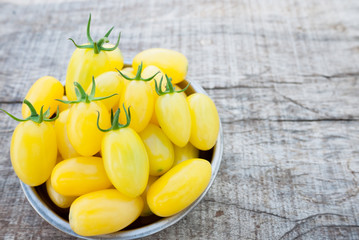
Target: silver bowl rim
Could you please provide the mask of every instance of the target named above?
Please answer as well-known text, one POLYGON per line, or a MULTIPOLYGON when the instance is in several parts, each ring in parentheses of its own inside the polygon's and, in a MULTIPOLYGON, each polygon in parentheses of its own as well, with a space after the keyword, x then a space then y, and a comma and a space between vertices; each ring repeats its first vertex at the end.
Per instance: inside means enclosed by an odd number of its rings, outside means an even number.
MULTIPOLYGON (((161 219, 151 224, 138 228, 127 230, 122 230, 114 233, 89 237, 82 236, 75 233, 70 227, 69 223, 57 215, 39 196, 35 188, 27 185, 20 181, 24 194, 31 205, 42 218, 54 227, 67 234, 82 239, 120 239, 122 240, 135 239, 151 235, 156 233, 176 223, 188 214, 204 197, 213 183, 219 169, 223 153, 223 133, 222 126, 220 121, 219 135, 215 146, 214 147, 213 154, 211 162, 212 170, 211 180, 203 193, 188 207, 175 215, 161 219)), ((208 95, 204 89, 198 84, 192 81, 191 82, 191 86, 196 92, 208 95)))

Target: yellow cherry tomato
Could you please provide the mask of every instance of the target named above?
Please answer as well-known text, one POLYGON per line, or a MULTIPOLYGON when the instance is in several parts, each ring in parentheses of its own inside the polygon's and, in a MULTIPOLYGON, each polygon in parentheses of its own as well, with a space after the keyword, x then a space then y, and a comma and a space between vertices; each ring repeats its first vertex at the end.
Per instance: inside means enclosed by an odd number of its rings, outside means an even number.
POLYGON ((134 68, 135 72, 142 61, 143 67, 147 67, 149 65, 153 65, 159 68, 165 74, 172 78, 173 84, 180 82, 185 79, 187 73, 188 67, 188 62, 186 57, 182 54, 176 51, 167 49, 157 48, 151 48, 153 49, 148 49, 141 52, 136 55, 133 60, 132 67, 134 68))
POLYGON ((172 167, 174 159, 174 153, 173 146, 171 142, 168 138, 158 126, 150 124, 139 134, 146 148, 149 160, 149 174, 153 176, 160 176, 166 172, 172 167))
POLYGON ((196 200, 203 192, 209 183, 211 176, 211 164, 206 160, 197 158, 187 160, 175 166, 153 183, 149 189, 147 195, 147 202, 152 212, 157 215, 163 217, 167 217, 175 214, 183 210, 196 200))
POLYGON ((15 129, 12 138, 10 152, 12 165, 17 176, 26 184, 30 186, 38 186, 45 182, 51 176, 51 172, 55 165, 57 157, 57 150, 56 135, 52 123, 46 122, 37 123, 30 120, 29 121, 21 122, 15 129))
POLYGON ((107 189, 86 194, 76 199, 70 207, 69 220, 70 226, 75 233, 84 236, 91 236, 111 233, 119 231, 129 225, 139 217, 143 207, 143 202, 142 197, 130 198, 122 194, 118 191, 114 189, 107 189))
POLYGON ((189 96, 187 100, 191 115, 191 120, 192 124, 190 142, 197 148, 201 150, 208 150, 212 148, 215 144, 218 136, 219 128, 219 118, 217 110, 214 103, 208 96, 201 93, 196 93, 189 96))
POLYGON ((58 193, 54 190, 51 184, 51 178, 49 178, 46 183, 46 186, 47 192, 52 202, 56 205, 61 208, 69 208, 72 203, 77 197, 71 196, 65 196, 58 193))
POLYGON ((141 195, 142 200, 143 198, 144 205, 143 209, 140 215, 143 216, 149 216, 153 214, 150 209, 147 203, 147 194, 149 187, 159 178, 155 176, 149 176, 148 182, 147 186, 145 190, 141 195))
POLYGON ((77 157, 75 158, 67 159, 62 161, 56 165, 52 172, 51 176, 51 180, 52 186, 57 193, 67 196, 79 196, 91 192, 95 191, 109 188, 111 185, 111 183, 107 176, 104 168, 102 159, 98 157, 77 157))
MULTIPOLYGON (((108 110, 111 110, 114 106, 118 106, 118 103, 122 92, 124 87, 124 80, 121 75, 117 72, 113 71, 109 71, 109 72, 102 73, 102 74, 95 78, 96 88, 95 97, 105 97, 114 94, 118 94, 114 96, 100 101, 98 102, 101 102, 106 106, 108 110)), ((86 92, 90 94, 92 87, 92 83, 91 83, 88 88, 86 92)))
POLYGON ((188 105, 184 96, 180 93, 173 93, 165 94, 158 97, 155 106, 155 111, 159 124, 164 132, 167 136, 174 144, 178 146, 183 147, 188 143, 191 132, 191 118, 188 105))
MULTIPOLYGON (((61 99, 64 94, 64 88, 60 82, 56 78, 49 76, 45 76, 40 78, 32 85, 25 98, 30 102, 31 102, 37 112, 40 112, 41 107, 44 106, 44 112, 50 107, 50 117, 56 112, 59 102, 54 99, 61 99)), ((30 116, 30 110, 24 103, 22 106, 22 115, 24 119, 30 116)))
MULTIPOLYGON (((58 101, 59 111, 60 113, 70 108, 71 106, 71 104, 68 104, 61 102, 58 101)), ((68 101, 68 100, 67 96, 64 95, 61 99, 61 100, 68 101)))
POLYGON ((140 137, 133 129, 127 127, 107 132, 103 138, 101 151, 104 163, 105 169, 109 178, 118 191, 129 197, 136 197, 142 194, 146 187, 149 174, 149 162, 146 149, 140 137))
POLYGON ((123 66, 123 57, 121 52, 119 48, 117 48, 119 41, 119 37, 116 45, 105 43, 109 34, 110 34, 112 30, 108 32, 105 36, 96 42, 93 41, 90 35, 89 28, 90 30, 91 15, 90 15, 87 28, 87 32, 88 44, 78 45, 71 39, 75 45, 77 47, 72 56, 68 65, 66 79, 66 94, 69 100, 76 100, 75 88, 73 83, 78 82, 86 90, 91 83, 92 77, 96 77, 105 72, 112 71, 116 68, 121 69, 123 66))
POLYGON ((98 111, 100 114, 100 119, 99 123, 100 127, 104 128, 108 128, 110 125, 110 116, 106 107, 102 103, 98 102, 93 102, 87 103, 82 102, 78 103, 74 103, 70 110, 68 118, 66 124, 67 134, 71 144, 78 153, 83 156, 93 156, 99 151, 101 147, 101 143, 104 133, 100 131, 97 127, 96 122, 97 124, 98 111))
POLYGON ((192 158, 198 158, 199 156, 199 150, 196 148, 190 143, 187 144, 187 145, 183 147, 179 147, 175 145, 174 146, 174 165, 180 164, 179 163, 192 158))
MULTIPOLYGON (((154 96, 151 88, 148 82, 146 82, 139 80, 131 80, 126 87, 124 92, 121 97, 120 101, 119 106, 125 105, 127 107, 131 106, 131 120, 130 127, 134 129, 137 132, 141 132, 148 124, 152 116, 154 107, 154 96)), ((126 117, 123 113, 120 117, 120 123, 126 123, 126 117)))
POLYGON ((135 72, 136 73, 132 67, 126 67, 122 69, 121 68, 121 72, 127 75, 128 74, 132 75, 131 74, 133 75, 128 77, 132 77, 131 78, 135 76, 135 72))
POLYGON ((65 159, 80 156, 73 147, 70 142, 66 128, 66 124, 70 110, 71 109, 68 109, 60 113, 58 119, 56 119, 54 127, 56 134, 57 144, 58 150, 64 160, 65 159))

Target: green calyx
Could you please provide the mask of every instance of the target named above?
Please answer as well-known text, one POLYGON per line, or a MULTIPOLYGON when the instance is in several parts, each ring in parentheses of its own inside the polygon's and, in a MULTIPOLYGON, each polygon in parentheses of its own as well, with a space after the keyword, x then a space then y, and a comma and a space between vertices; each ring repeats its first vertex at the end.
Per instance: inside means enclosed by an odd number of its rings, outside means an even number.
POLYGON ((161 87, 162 86, 163 78, 162 76, 159 84, 158 85, 156 80, 155 82, 155 87, 156 93, 160 96, 166 94, 176 93, 180 93, 186 91, 190 84, 189 82, 188 84, 184 89, 180 90, 175 90, 175 88, 172 83, 172 79, 166 75, 165 75, 167 83, 166 85, 166 89, 163 91, 161 87))
POLYGON ((124 78, 131 81, 135 80, 138 81, 144 81, 146 82, 152 80, 156 75, 160 73, 161 72, 158 72, 152 76, 148 78, 142 78, 141 74, 142 72, 143 64, 141 61, 141 63, 138 67, 136 75, 134 78, 131 78, 122 73, 120 70, 116 69, 122 76, 124 78))
POLYGON ((95 101, 103 100, 119 94, 116 93, 109 96, 103 97, 95 97, 96 85, 94 77, 92 77, 92 86, 90 94, 88 95, 83 88, 78 82, 74 82, 76 97, 77 95, 77 100, 73 101, 69 101, 58 99, 56 99, 56 100, 66 104, 71 104, 83 102, 85 103, 89 103, 95 101))
POLYGON ((114 115, 113 112, 112 108, 111 110, 111 127, 108 129, 101 129, 99 125, 100 114, 98 111, 97 125, 98 129, 103 132, 107 132, 111 130, 117 130, 121 128, 125 128, 128 127, 131 121, 130 107, 129 106, 127 111, 124 104, 123 103, 123 107, 126 117, 126 124, 120 124, 119 122, 120 108, 118 108, 114 115))
POLYGON ((50 110, 51 109, 47 109, 47 111, 43 112, 43 106, 41 107, 39 115, 38 113, 37 113, 35 108, 34 107, 29 101, 25 99, 24 102, 29 108, 31 113, 31 114, 28 118, 24 119, 21 119, 17 118, 8 112, 2 109, 0 109, 2 111, 15 120, 21 122, 29 121, 30 120, 37 123, 48 122, 55 121, 59 116, 59 107, 57 107, 56 117, 51 119, 49 118, 50 110))
POLYGON ((119 34, 116 45, 115 46, 111 48, 107 48, 103 47, 103 44, 109 42, 108 38, 114 27, 111 28, 105 35, 105 36, 100 39, 96 42, 94 42, 90 34, 90 28, 91 18, 91 14, 90 14, 87 26, 87 38, 89 42, 89 44, 85 45, 80 45, 76 44, 74 40, 71 38, 68 39, 71 40, 77 48, 84 49, 94 49, 94 53, 97 54, 98 54, 102 51, 112 51, 116 49, 118 47, 120 39, 121 33, 121 31, 119 34))

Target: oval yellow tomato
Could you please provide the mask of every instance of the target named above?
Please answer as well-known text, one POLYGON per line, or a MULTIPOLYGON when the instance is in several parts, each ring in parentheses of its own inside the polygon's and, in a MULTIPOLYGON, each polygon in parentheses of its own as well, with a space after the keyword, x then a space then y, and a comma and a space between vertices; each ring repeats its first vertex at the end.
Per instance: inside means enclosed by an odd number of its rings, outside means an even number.
POLYGON ((92 102, 88 103, 80 102, 81 103, 76 103, 71 107, 68 118, 66 124, 67 134, 71 144, 78 153, 83 156, 93 156, 99 151, 101 147, 101 143, 104 133, 100 131, 97 127, 97 123, 98 111, 100 114, 100 119, 99 124, 102 128, 106 128, 110 127, 110 116, 106 107, 102 103, 98 102, 92 102))
POLYGON ((201 93, 196 93, 189 96, 187 100, 191 115, 191 131, 190 142, 197 148, 201 150, 208 150, 212 148, 215 144, 218 136, 219 128, 219 118, 217 110, 212 100, 207 96, 201 93))
MULTIPOLYGON (((131 80, 126 87, 120 99, 119 106, 125 105, 125 107, 131 107, 131 122, 129 127, 133 128, 136 132, 141 132, 148 124, 152 116, 154 107, 154 96, 151 88, 149 83, 139 80, 131 80)), ((120 117, 120 123, 126 123, 126 117, 123 113, 120 117)))
POLYGON ((157 215, 163 217, 167 217, 175 214, 183 210, 196 200, 203 192, 209 183, 211 176, 211 164, 206 160, 196 158, 198 159, 189 159, 175 166, 153 183, 149 189, 147 195, 147 202, 152 212, 157 215))
MULTIPOLYGON (((49 76, 45 76, 40 78, 32 85, 25 98, 30 102, 31 102, 37 112, 39 113, 42 106, 44 106, 44 112, 50 107, 50 117, 56 112, 59 102, 54 99, 61 99, 64 94, 64 88, 59 80, 53 77, 49 76)), ((31 113, 28 107, 24 103, 22 106, 22 114, 23 118, 29 117, 31 113)))
POLYGON ((144 205, 143 209, 140 215, 143 216, 149 216, 153 214, 150 209, 147 203, 147 194, 149 187, 159 178, 155 176, 149 176, 148 182, 147 186, 145 190, 141 195, 142 200, 143 198, 144 205))
POLYGON ((15 129, 12 138, 10 152, 12 165, 17 176, 26 184, 30 186, 37 186, 47 181, 51 174, 51 172, 55 165, 57 157, 57 150, 56 135, 52 123, 46 122, 36 123, 30 120, 29 121, 21 122, 15 129))
MULTIPOLYGON (((114 94, 118 94, 114 96, 100 101, 98 101, 105 105, 109 111, 115 106, 118 106, 118 103, 122 92, 124 87, 124 80, 121 75, 117 72, 113 71, 109 71, 109 72, 102 73, 102 74, 95 78, 96 91, 94 96, 97 97, 105 97, 114 94)), ((91 83, 88 88, 86 92, 90 94, 92 87, 92 83, 91 83)))
POLYGON ((80 156, 73 147, 70 142, 66 128, 66 124, 70 110, 71 109, 68 109, 60 113, 58 119, 56 119, 54 127, 56 134, 57 144, 58 150, 64 160, 65 159, 80 156))
POLYGON ((149 174, 153 176, 160 176, 166 172, 172 167, 174 159, 174 153, 173 146, 171 142, 159 127, 152 124, 150 124, 139 134, 146 148, 149 160, 149 174))
POLYGON ((61 208, 69 208, 72 203, 77 197, 71 196, 65 196, 58 193, 54 190, 51 184, 51 178, 49 178, 46 183, 46 186, 47 192, 52 202, 56 205, 61 208))
POLYGON ((84 236, 91 236, 110 233, 118 231, 124 228, 137 219, 141 212, 143 207, 143 201, 140 197, 130 198, 113 189, 107 189, 86 194, 76 199, 70 207, 69 220, 70 225, 73 231, 78 234, 84 236))
POLYGON ((191 117, 188 105, 184 96, 180 93, 171 93, 160 96, 158 98, 155 105, 155 113, 157 117, 159 124, 164 132, 167 136, 174 144, 178 146, 183 147, 188 143, 190 137, 191 131, 191 117))
POLYGON ((133 60, 132 67, 134 68, 135 72, 142 61, 144 69, 149 65, 153 65, 159 68, 165 74, 172 78, 173 84, 180 82, 185 79, 187 73, 188 67, 188 61, 186 57, 182 54, 176 51, 167 49, 159 48, 151 48, 153 49, 148 49, 141 52, 136 55, 133 60))
POLYGON ((146 187, 149 174, 149 162, 145 146, 137 133, 132 129, 127 127, 107 132, 103 138, 101 150, 105 168, 108 176, 115 188, 123 194, 130 197, 136 197, 142 194, 146 187))
POLYGON ((179 147, 175 145, 174 146, 174 165, 180 164, 179 163, 192 158, 198 158, 199 156, 199 150, 196 148, 190 143, 187 144, 187 145, 183 147, 179 147))
POLYGON ((102 159, 98 157, 77 157, 75 158, 67 159, 62 161, 56 165, 52 172, 51 176, 51 180, 52 186, 57 193, 67 196, 79 196, 87 193, 104 189, 111 187, 111 183, 107 176, 104 168, 102 159))

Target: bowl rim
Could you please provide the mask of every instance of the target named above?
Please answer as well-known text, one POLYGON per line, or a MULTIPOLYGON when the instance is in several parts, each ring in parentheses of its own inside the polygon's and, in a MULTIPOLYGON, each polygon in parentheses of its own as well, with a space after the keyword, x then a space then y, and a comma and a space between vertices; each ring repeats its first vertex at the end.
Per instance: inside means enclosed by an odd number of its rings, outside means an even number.
MULTIPOLYGON (((20 180, 20 184, 27 199, 31 205, 40 216, 51 225, 61 231, 75 237, 82 239, 123 239, 121 240, 135 239, 148 236, 156 233, 176 223, 186 216, 204 197, 209 190, 219 170, 220 164, 222 160, 224 142, 223 141, 223 131, 221 121, 220 122, 219 132, 217 141, 214 147, 211 163, 212 167, 212 172, 210 182, 204 191, 190 206, 173 216, 162 218, 155 222, 142 227, 128 230, 123 230, 113 233, 87 237, 76 234, 71 228, 68 222, 63 219, 59 216, 42 200, 34 187, 31 187, 25 184, 20 180)), ((208 95, 204 89, 200 85, 195 82, 191 81, 191 85, 195 92, 208 95)), ((130 66, 130 64, 125 64, 125 66, 130 66)))

